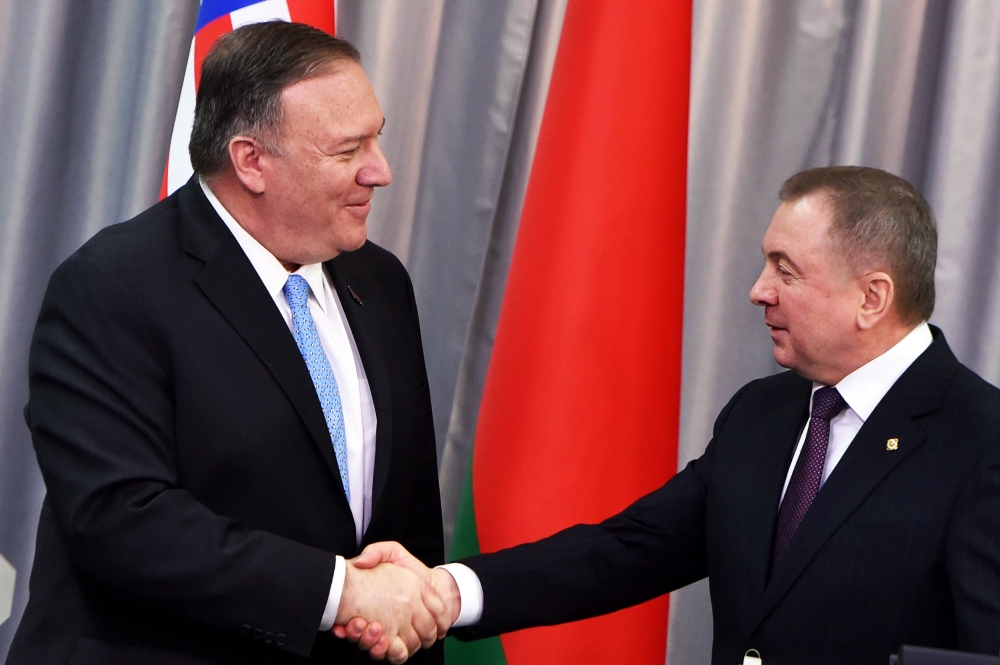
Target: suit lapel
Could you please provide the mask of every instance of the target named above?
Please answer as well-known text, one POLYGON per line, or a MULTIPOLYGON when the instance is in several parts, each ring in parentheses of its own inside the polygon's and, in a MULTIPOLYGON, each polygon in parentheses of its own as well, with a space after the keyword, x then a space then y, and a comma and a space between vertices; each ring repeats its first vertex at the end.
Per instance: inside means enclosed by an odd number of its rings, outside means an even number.
POLYGON ((754 479, 753 510, 749 526, 750 542, 751 598, 760 599, 764 593, 768 579, 775 526, 781 494, 798 436, 807 419, 811 383, 803 379, 790 398, 781 400, 779 410, 767 419, 767 425, 761 432, 757 470, 750 475, 754 479))
POLYGON ((945 387, 958 365, 938 330, 934 329, 936 340, 900 378, 885 396, 865 423, 820 491, 796 532, 762 597, 751 631, 761 623, 799 577, 825 544, 859 506, 894 469, 923 443, 924 435, 913 419, 939 409, 945 387), (895 450, 888 447, 889 439, 898 439, 895 450))
POLYGON ((378 302, 376 290, 370 286, 364 275, 346 261, 335 259, 324 264, 343 307, 362 362, 371 392, 377 419, 375 457, 372 492, 372 517, 369 526, 376 520, 380 511, 380 500, 385 486, 391 459, 392 443, 392 422, 391 389, 382 346, 377 314, 378 302))
POLYGON ((330 436, 314 386, 294 339, 256 272, 240 246, 206 199, 196 180, 192 179, 178 194, 183 215, 185 251, 206 263, 195 279, 200 289, 259 358, 282 389, 306 426, 331 472, 338 480, 337 485, 346 503, 346 496, 339 481, 340 476, 330 436))
POLYGON ((828 540, 885 477, 923 442, 923 436, 907 414, 901 391, 890 391, 859 432, 819 493, 803 519, 765 591, 758 611, 757 624, 762 621, 784 595, 828 540), (898 438, 900 447, 894 451, 886 450, 888 438, 898 438))

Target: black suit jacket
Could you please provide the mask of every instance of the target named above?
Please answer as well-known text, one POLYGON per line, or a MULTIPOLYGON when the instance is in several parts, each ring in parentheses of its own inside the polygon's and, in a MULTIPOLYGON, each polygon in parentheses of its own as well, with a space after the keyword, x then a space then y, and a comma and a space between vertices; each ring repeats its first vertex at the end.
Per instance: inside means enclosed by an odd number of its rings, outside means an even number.
POLYGON ((868 419, 816 498, 771 578, 769 567, 779 500, 799 432, 806 421, 811 382, 788 372, 752 382, 740 390, 721 412, 705 454, 660 488, 600 525, 576 526, 536 543, 463 561, 479 575, 485 591, 482 622, 463 632, 466 638, 590 617, 641 602, 708 576, 714 615, 713 664, 735 665, 749 648, 758 649, 767 665, 885 664, 902 643, 993 653, 1000 651, 1000 392, 958 363, 937 329, 934 342, 892 387, 868 419), (899 440, 895 451, 886 446, 891 437, 899 440))
MULTIPOLYGON (((30 400, 26 413, 48 492, 42 510, 28 605, 9 653, 8 663, 189 663, 302 662, 369 662, 353 646, 317 632, 330 589, 337 554, 356 555, 355 528, 318 398, 293 337, 247 257, 194 181, 131 221, 103 230, 57 269, 50 281, 35 331, 29 362, 30 400)), ((443 560, 442 527, 430 402, 414 298, 406 270, 391 254, 369 242, 356 252, 342 254, 325 265, 345 310, 370 385, 377 418, 372 520, 362 543, 396 539, 430 565, 443 560)), ((441 663, 438 649, 419 659, 441 663)))

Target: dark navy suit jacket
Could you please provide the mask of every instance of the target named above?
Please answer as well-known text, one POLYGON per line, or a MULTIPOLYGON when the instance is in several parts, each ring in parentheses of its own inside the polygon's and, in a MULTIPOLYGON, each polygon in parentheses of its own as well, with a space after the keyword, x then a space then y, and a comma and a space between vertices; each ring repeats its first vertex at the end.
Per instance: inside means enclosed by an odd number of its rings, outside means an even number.
MULTIPOLYGON (((330 589, 336 555, 356 555, 355 528, 318 398, 293 337, 246 255, 193 181, 134 220, 101 231, 54 272, 43 303, 30 352, 29 426, 48 492, 42 510, 28 605, 9 653, 8 663, 219 663, 370 662, 356 647, 317 632, 330 589)), ((413 292, 405 269, 391 254, 369 242, 356 252, 342 254, 325 265, 345 310, 370 386, 378 421, 373 490, 373 514, 363 543, 396 539, 430 565, 443 560, 442 528, 430 401, 413 292)), ((441 663, 440 648, 417 659, 441 663)))
POLYGON ((902 643, 993 653, 1000 653, 1000 392, 957 362, 938 329, 933 343, 897 381, 870 416, 818 494, 772 577, 769 566, 780 496, 798 436, 806 420, 812 383, 790 372, 754 381, 742 388, 719 414, 707 452, 660 488, 600 525, 578 525, 539 542, 463 561, 479 575, 485 592, 482 622, 459 633, 468 638, 589 617, 642 602, 708 576, 714 616, 713 664, 738 664, 748 649, 758 649, 766 665, 885 664, 902 643), (895 450, 887 449, 890 438, 899 439, 895 450))

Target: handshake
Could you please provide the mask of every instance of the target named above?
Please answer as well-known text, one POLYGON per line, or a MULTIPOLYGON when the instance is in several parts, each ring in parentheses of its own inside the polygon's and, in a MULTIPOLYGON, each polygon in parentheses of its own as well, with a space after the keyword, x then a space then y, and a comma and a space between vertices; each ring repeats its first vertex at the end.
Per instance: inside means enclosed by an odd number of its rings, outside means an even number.
POLYGON ((339 608, 332 631, 334 635, 356 643, 374 659, 387 659, 394 664, 403 663, 421 647, 428 648, 442 638, 459 617, 461 606, 459 590, 451 574, 444 570, 428 568, 398 543, 384 542, 370 545, 357 557, 347 561, 345 580, 339 608))

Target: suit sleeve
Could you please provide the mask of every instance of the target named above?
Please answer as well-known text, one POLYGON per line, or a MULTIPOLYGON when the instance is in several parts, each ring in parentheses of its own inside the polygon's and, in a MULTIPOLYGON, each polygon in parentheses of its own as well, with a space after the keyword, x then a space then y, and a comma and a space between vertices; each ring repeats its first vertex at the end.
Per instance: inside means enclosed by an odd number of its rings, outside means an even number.
POLYGON ((946 557, 954 608, 959 649, 965 651, 994 654, 1000 652, 1000 460, 999 445, 994 445, 991 453, 978 465, 969 478, 964 491, 954 510, 947 544, 946 557))
POLYGON ((734 396, 715 422, 715 436, 704 454, 658 489, 641 498, 620 513, 597 525, 577 525, 537 542, 463 560, 479 577, 483 588, 483 613, 479 623, 455 632, 460 639, 475 639, 529 627, 562 623, 592 617, 635 605, 704 578, 708 573, 706 539, 706 500, 719 430, 745 388, 734 396))
POLYGON ((29 419, 36 451, 58 527, 74 565, 92 581, 171 613, 239 634, 259 630, 283 636, 278 647, 303 656, 310 654, 328 595, 335 566, 335 555, 265 532, 246 529, 230 519, 213 513, 182 488, 175 457, 174 416, 169 363, 143 313, 143 304, 129 289, 129 282, 106 261, 80 252, 58 269, 49 284, 34 335, 29 360, 29 419))

